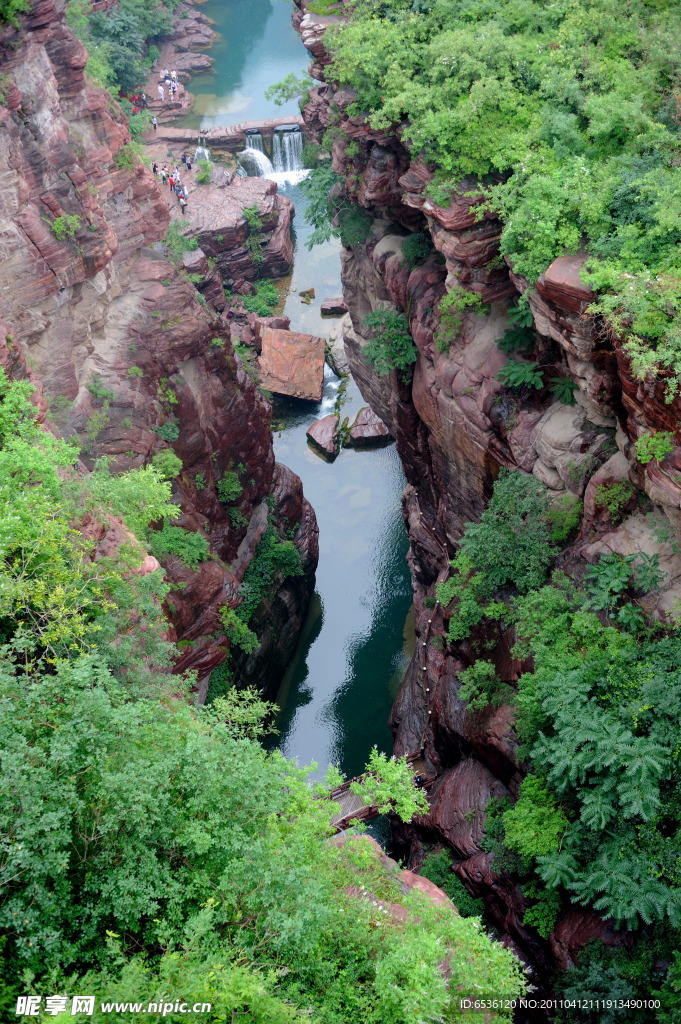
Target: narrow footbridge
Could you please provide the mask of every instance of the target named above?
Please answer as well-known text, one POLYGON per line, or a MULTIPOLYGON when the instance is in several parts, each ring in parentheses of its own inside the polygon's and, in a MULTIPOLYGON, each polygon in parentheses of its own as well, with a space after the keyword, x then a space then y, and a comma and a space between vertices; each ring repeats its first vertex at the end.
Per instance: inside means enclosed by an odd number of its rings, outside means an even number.
MULTIPOLYGON (((376 805, 366 803, 363 797, 352 792, 352 786, 358 783, 367 788, 370 786, 371 772, 348 780, 328 793, 327 799, 338 804, 339 808, 334 813, 331 822, 336 831, 341 832, 348 828, 353 821, 367 821, 379 816, 379 811, 376 805)), ((407 761, 412 769, 415 783, 426 790, 436 779, 429 773, 420 753, 407 756, 407 761)))

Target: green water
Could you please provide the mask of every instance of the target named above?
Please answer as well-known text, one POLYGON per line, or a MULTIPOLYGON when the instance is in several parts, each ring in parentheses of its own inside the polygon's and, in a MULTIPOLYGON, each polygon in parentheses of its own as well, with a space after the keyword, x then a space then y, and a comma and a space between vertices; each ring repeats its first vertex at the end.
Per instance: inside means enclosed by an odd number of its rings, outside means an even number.
MULTIPOLYGON (((279 692, 278 738, 271 742, 303 765, 315 761, 322 772, 329 763, 337 763, 345 775, 359 774, 373 745, 390 752, 393 740, 387 726, 389 709, 407 664, 412 632, 406 625, 411 605, 411 589, 406 561, 407 541, 401 515, 400 498, 405 482, 395 447, 363 452, 344 450, 334 464, 325 463, 307 446, 305 432, 314 420, 332 411, 339 381, 328 373, 323 401, 317 404, 275 399, 274 419, 286 427, 274 437, 275 456, 301 476, 306 496, 316 510, 320 531, 320 559, 315 593, 297 651, 279 692)), ((264 100, 264 89, 290 72, 304 73, 310 58, 290 24, 291 5, 277 0, 212 0, 201 8, 214 19, 221 38, 210 54, 216 58, 215 74, 194 77, 191 83, 203 127, 298 111, 296 102, 279 109, 264 100)), ((339 243, 335 240, 308 252, 304 243, 311 229, 304 222, 305 197, 298 186, 289 183, 278 186, 294 203, 295 263, 291 279, 281 284, 292 329, 325 336, 335 321, 321 318, 318 305, 324 298, 341 295, 339 243), (296 292, 314 286, 317 298, 309 306, 302 303, 296 292)), ((365 404, 354 382, 350 382, 342 415, 352 417, 365 404)))
MULTIPOLYGON (((391 705, 407 664, 411 635, 406 623, 411 604, 411 588, 406 562, 407 542, 399 502, 405 483, 396 447, 360 452, 345 449, 334 463, 325 463, 306 443, 305 431, 315 419, 332 411, 339 381, 329 373, 320 405, 276 398, 273 417, 287 427, 274 437, 275 457, 301 475, 306 496, 316 510, 320 531, 320 557, 315 595, 301 641, 278 698, 280 707, 278 744, 287 755, 297 757, 301 763, 337 764, 346 776, 361 772, 373 744, 387 752, 393 748, 387 721, 391 705)), ((323 298, 341 295, 339 243, 335 240, 308 252, 304 244, 310 230, 304 223, 305 196, 297 185, 279 185, 296 206, 296 257, 284 310, 294 329, 325 336, 334 321, 320 317, 319 304, 323 298), (314 286, 317 298, 308 306, 302 303, 297 292, 314 286)), ((352 418, 365 403, 351 380, 341 414, 352 418)))
POLYGON ((231 125, 242 121, 300 113, 296 99, 279 108, 263 96, 268 86, 282 80, 291 72, 301 74, 305 72, 310 59, 291 23, 292 4, 279 0, 210 0, 201 6, 202 12, 212 19, 219 38, 208 53, 215 59, 212 73, 193 76, 189 87, 195 98, 193 111, 182 123, 188 127, 206 129, 216 126, 231 125))

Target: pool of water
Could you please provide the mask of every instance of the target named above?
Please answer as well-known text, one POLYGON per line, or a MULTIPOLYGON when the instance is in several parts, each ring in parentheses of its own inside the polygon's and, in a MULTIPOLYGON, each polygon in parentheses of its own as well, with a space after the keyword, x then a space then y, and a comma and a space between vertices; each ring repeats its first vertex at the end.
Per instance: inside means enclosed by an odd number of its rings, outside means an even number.
MULTIPOLYGON (((361 772, 373 744, 388 752, 393 746, 387 723, 389 710, 410 656, 413 631, 410 627, 411 588, 406 562, 407 540, 401 516, 400 498, 405 482, 395 446, 372 451, 343 450, 335 462, 327 464, 307 445, 305 432, 316 419, 333 411, 340 382, 327 368, 324 398, 319 405, 274 397, 274 419, 286 426, 274 436, 275 456, 301 476, 307 498, 316 510, 320 531, 320 557, 315 594, 299 647, 281 687, 277 745, 289 756, 296 756, 301 763, 317 762, 321 770, 331 763, 337 764, 346 776, 361 772)), ((284 309, 293 329, 326 336, 336 322, 320 316, 320 301, 341 294, 339 243, 336 239, 308 251, 305 244, 311 230, 304 220, 305 195, 298 185, 280 184, 279 189, 295 203, 295 261, 292 277, 286 284, 284 309), (314 287, 316 297, 309 306, 301 302, 298 291, 314 287)), ((340 416, 352 418, 365 403, 353 381, 349 382, 340 416)))
POLYGON ((300 113, 296 99, 278 107, 263 96, 267 87, 282 80, 291 72, 300 75, 305 72, 310 59, 291 23, 292 5, 281 0, 209 0, 200 7, 202 12, 212 19, 219 36, 209 53, 214 59, 214 69, 209 73, 193 76, 189 87, 195 98, 193 110, 181 123, 186 127, 207 129, 211 127, 229 125, 248 120, 300 113))
MULTIPOLYGON (((303 764, 318 763, 320 774, 332 762, 349 776, 361 773, 373 745, 387 752, 392 749, 392 738, 387 726, 388 712, 411 653, 413 629, 410 624, 411 591, 406 559, 407 543, 399 501, 405 483, 395 447, 363 452, 344 450, 333 464, 326 463, 307 446, 306 430, 319 417, 333 411, 340 381, 327 369, 323 401, 316 404, 274 397, 274 420, 284 428, 274 432, 275 457, 300 475, 306 496, 315 509, 320 529, 320 559, 314 596, 296 653, 279 691, 278 735, 268 742, 303 764)), ((215 73, 194 77, 189 88, 197 94, 193 125, 205 127, 297 111, 296 101, 280 109, 264 99, 264 89, 290 72, 303 73, 310 58, 290 24, 291 5, 280 0, 211 0, 201 8, 214 19, 221 38, 210 53, 215 57, 215 73)), ((337 321, 322 318, 319 308, 322 299, 341 295, 339 241, 332 240, 309 251, 305 244, 312 229, 304 221, 306 197, 298 182, 280 180, 278 189, 294 203, 295 262, 291 277, 279 282, 283 307, 293 329, 326 337, 337 321), (301 302, 298 291, 315 288, 315 298, 309 306, 301 302)), ((365 404, 354 382, 349 381, 341 414, 350 418, 365 404)), ((371 830, 382 837, 380 823, 371 830)))

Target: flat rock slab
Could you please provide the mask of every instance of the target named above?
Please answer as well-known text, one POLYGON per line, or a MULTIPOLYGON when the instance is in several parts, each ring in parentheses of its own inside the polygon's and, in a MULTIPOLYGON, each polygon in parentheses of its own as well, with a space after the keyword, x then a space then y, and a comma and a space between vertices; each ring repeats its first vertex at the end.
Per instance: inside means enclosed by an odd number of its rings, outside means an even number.
POLYGON ((320 309, 321 314, 325 316, 344 316, 348 311, 348 307, 343 298, 327 298, 322 303, 320 309))
POLYGON ((376 413, 367 406, 360 410, 349 430, 349 441, 352 447, 361 448, 381 447, 389 444, 394 440, 387 427, 376 413))
POLYGON ((330 414, 316 421, 311 426, 306 432, 308 440, 311 446, 328 461, 332 461, 337 457, 340 447, 338 433, 339 415, 330 414))
POLYGON ((262 351, 258 360, 262 387, 272 392, 312 401, 320 401, 322 397, 325 356, 325 339, 314 336, 286 330, 263 327, 260 332, 262 351))

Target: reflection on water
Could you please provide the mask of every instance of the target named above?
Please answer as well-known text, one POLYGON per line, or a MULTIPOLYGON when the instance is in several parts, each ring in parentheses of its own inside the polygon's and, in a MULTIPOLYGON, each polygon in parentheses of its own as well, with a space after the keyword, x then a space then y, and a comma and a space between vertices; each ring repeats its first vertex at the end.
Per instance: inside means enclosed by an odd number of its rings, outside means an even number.
POLYGON ((263 96, 267 87, 282 80, 292 72, 299 75, 305 72, 310 59, 291 23, 291 5, 280 0, 208 0, 200 9, 215 22, 219 37, 209 52, 214 59, 213 72, 193 75, 190 88, 195 97, 193 112, 181 121, 184 127, 207 129, 214 126, 230 125, 242 120, 253 120, 300 112, 295 98, 279 108, 263 96))
MULTIPOLYGON (((307 446, 305 432, 314 419, 333 411, 339 382, 327 368, 323 401, 317 405, 281 398, 275 400, 274 419, 287 425, 275 438, 275 456, 301 476, 306 496, 316 510, 320 529, 320 556, 316 592, 300 645, 277 698, 281 707, 276 744, 303 763, 315 760, 321 768, 336 762, 346 775, 361 772, 373 744, 388 752, 393 742, 386 723, 392 701, 407 664, 404 639, 405 621, 412 600, 406 560, 407 542, 399 507, 404 480, 395 446, 374 451, 344 450, 332 465, 323 461, 307 446)), ((324 335, 336 321, 320 317, 321 300, 341 294, 338 242, 334 240, 308 253, 304 243, 311 229, 304 222, 305 196, 296 185, 280 187, 296 206, 296 261, 284 309, 293 329, 324 335), (302 303, 297 293, 313 286, 317 295, 309 307, 302 303)), ((352 418, 365 403, 352 381, 341 414, 352 418)))
MULTIPOLYGON (((343 451, 334 464, 325 463, 307 447, 305 431, 315 419, 334 410, 339 381, 327 369, 323 402, 316 405, 283 398, 275 402, 274 420, 287 425, 274 439, 276 457, 301 476, 306 496, 315 509, 320 527, 320 557, 316 590, 296 653, 278 696, 280 734, 272 743, 302 764, 317 761, 321 770, 334 761, 351 776, 362 770, 373 744, 388 752, 393 743, 386 723, 394 694, 406 666, 405 623, 412 599, 406 560, 407 541, 401 518, 400 498, 404 483, 400 462, 394 447, 365 452, 343 451)), ((265 88, 292 72, 303 73, 310 58, 290 23, 291 6, 277 0, 210 0, 202 8, 215 22, 221 38, 210 51, 215 60, 214 73, 193 77, 190 89, 196 94, 195 112, 182 122, 188 127, 205 127, 298 112, 296 100, 280 108, 264 99, 265 88)), ((291 171, 289 180, 279 182, 279 190, 294 202, 295 265, 290 279, 281 283, 286 296, 284 310, 295 330, 325 336, 336 321, 322 318, 319 309, 322 299, 341 295, 339 242, 333 240, 308 252, 304 244, 312 229, 304 221, 305 196, 291 171), (303 304, 297 292, 313 287, 317 295, 310 305, 303 304)), ((365 403, 352 381, 341 414, 352 418, 365 403)))

